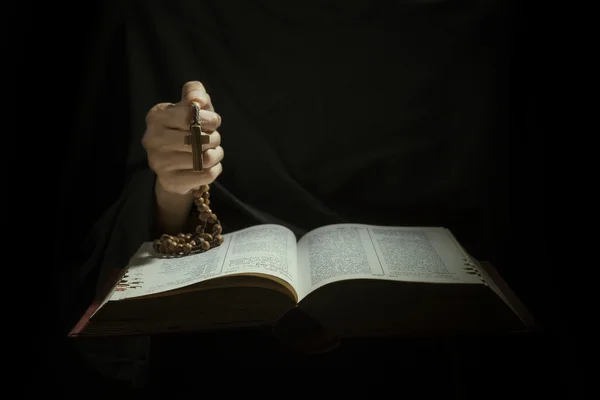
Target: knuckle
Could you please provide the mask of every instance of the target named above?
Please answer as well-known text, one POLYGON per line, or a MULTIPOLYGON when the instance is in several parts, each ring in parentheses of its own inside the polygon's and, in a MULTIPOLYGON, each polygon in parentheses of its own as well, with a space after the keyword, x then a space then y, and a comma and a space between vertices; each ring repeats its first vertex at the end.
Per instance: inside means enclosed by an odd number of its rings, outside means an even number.
POLYGON ((204 152, 203 161, 203 163, 204 167, 209 168, 213 166, 216 162, 216 156, 214 152, 214 149, 209 149, 204 152))
POLYGON ((148 110, 145 117, 145 121, 147 125, 152 125, 157 119, 157 117, 161 109, 161 104, 156 104, 148 110))
POLYGON ((222 160, 224 156, 224 152, 222 148, 223 147, 217 146, 216 148, 207 150, 206 153, 206 158, 207 164, 211 167, 217 164, 222 160))
POLYGON ((209 179, 212 181, 216 180, 219 175, 221 174, 222 170, 220 163, 212 167, 213 168, 208 169, 206 174, 208 179, 209 179))
POLYGON ((147 130, 144 134, 141 140, 142 145, 144 149, 149 150, 153 148, 157 147, 156 141, 157 143, 156 134, 149 130, 147 130))
POLYGON ((210 102, 207 98, 207 94, 205 93, 200 93, 196 92, 194 97, 191 100, 199 103, 201 108, 205 108, 206 106, 210 104, 210 102))
POLYGON ((159 171, 160 169, 160 164, 156 159, 155 157, 148 157, 148 165, 151 170, 155 171, 159 171))
POLYGON ((208 118, 209 125, 210 124, 214 126, 219 126, 220 120, 219 116, 215 113, 211 113, 208 118))
POLYGON ((215 132, 211 133, 211 142, 214 143, 215 146, 219 147, 221 144, 221 136, 219 132, 217 131, 213 131, 215 132))
POLYGON ((154 109, 150 109, 146 115, 145 117, 145 121, 146 125, 151 125, 154 120, 155 120, 156 116, 156 110, 154 109))

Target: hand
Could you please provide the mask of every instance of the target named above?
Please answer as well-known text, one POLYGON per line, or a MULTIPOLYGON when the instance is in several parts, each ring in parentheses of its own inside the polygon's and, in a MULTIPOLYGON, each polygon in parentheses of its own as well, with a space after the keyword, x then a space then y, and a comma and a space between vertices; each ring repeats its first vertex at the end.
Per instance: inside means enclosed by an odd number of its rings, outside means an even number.
POLYGON ((157 174, 157 183, 165 192, 182 195, 186 195, 202 185, 212 183, 222 172, 221 162, 224 156, 224 152, 221 146, 221 137, 217 130, 221 124, 221 118, 214 110, 210 97, 201 83, 196 81, 190 81, 183 86, 181 100, 177 104, 167 103, 160 103, 151 108, 146 117, 146 130, 142 139, 142 144, 147 153, 149 166, 157 174), (189 129, 192 119, 191 102, 196 102, 201 105, 200 118, 203 132, 208 133, 211 141, 203 147, 203 172, 194 172, 191 146, 184 145, 184 137, 190 134, 189 129))

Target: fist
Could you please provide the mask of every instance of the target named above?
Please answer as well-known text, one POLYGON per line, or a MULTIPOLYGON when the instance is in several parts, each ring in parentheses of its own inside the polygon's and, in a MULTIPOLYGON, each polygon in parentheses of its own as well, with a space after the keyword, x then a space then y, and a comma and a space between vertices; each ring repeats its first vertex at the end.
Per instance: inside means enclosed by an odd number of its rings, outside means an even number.
POLYGON ((157 174, 157 183, 168 192, 179 194, 187 194, 202 185, 212 183, 222 172, 221 162, 224 156, 224 152, 221 146, 221 136, 217 130, 221 124, 221 118, 214 110, 210 97, 201 83, 196 81, 185 83, 182 89, 181 101, 177 103, 159 103, 151 108, 146 117, 146 127, 142 140, 142 144, 147 154, 149 167, 157 174), (190 126, 193 120, 192 102, 197 102, 201 107, 199 115, 203 133, 209 134, 210 142, 203 145, 203 172, 194 172, 191 146, 185 145, 185 137, 190 134, 190 126))

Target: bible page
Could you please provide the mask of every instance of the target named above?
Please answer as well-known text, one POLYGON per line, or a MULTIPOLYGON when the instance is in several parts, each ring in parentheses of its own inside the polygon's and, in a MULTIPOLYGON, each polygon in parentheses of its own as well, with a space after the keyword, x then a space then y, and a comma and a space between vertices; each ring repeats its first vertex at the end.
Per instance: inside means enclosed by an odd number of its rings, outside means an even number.
POLYGON ((301 285, 298 295, 302 298, 312 291, 330 282, 348 279, 380 279, 404 281, 446 283, 464 283, 483 284, 479 276, 470 274, 464 267, 469 261, 468 256, 455 244, 455 240, 447 229, 434 227, 392 227, 357 224, 337 224, 314 229, 298 241, 298 266, 301 285))
POLYGON ((217 277, 239 274, 265 274, 274 276, 294 286, 297 280, 296 259, 296 238, 291 230, 282 226, 266 224, 251 227, 222 235, 224 240, 221 245, 206 252, 175 258, 168 258, 156 255, 152 249, 152 243, 145 243, 131 259, 128 270, 113 291, 110 300, 118 300, 154 294, 177 289, 217 277))

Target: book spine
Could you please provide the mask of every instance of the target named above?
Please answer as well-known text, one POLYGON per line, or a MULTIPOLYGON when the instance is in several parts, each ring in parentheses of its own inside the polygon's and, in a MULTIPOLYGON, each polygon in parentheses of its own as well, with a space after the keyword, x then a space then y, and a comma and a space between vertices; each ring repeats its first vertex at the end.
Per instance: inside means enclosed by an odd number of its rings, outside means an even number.
POLYGON ((73 328, 66 336, 71 337, 78 336, 85 328, 88 324, 91 318, 100 307, 108 300, 108 296, 112 293, 112 290, 116 284, 122 277, 126 270, 117 269, 113 269, 109 274, 103 290, 99 292, 84 314, 73 328))
POLYGON ((92 315, 97 311, 101 304, 101 301, 95 300, 87 309, 83 316, 80 319, 73 329, 69 332, 68 336, 71 337, 78 336, 76 335, 80 334, 87 325, 92 315))

